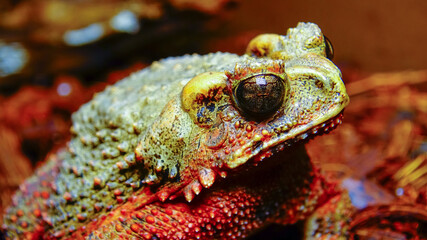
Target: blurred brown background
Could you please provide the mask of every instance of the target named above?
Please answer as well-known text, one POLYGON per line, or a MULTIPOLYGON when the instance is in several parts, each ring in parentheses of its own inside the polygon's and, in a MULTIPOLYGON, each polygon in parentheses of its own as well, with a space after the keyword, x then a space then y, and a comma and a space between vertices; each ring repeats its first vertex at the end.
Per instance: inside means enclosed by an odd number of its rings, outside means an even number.
POLYGON ((393 0, 370 0, 352 1, 330 0, 323 1, 309 0, 300 1, 246 0, 241 2, 236 12, 231 17, 223 30, 228 34, 255 29, 266 32, 283 33, 287 28, 292 27, 299 21, 307 21, 317 23, 332 42, 335 50, 335 62, 344 63, 354 64, 367 71, 384 71, 414 69, 425 69, 427 65, 427 1, 419 0, 409 0, 405 1, 393 0))

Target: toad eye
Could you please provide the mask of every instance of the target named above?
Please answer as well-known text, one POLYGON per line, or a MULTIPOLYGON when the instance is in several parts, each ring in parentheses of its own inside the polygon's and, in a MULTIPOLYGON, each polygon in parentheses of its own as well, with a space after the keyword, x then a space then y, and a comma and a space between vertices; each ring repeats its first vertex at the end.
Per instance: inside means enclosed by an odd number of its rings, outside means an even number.
POLYGON ((325 49, 326 57, 330 60, 332 60, 334 56, 334 51, 331 41, 324 35, 323 34, 325 41, 325 49))
POLYGON ((274 113, 282 105, 286 91, 284 84, 284 79, 276 75, 270 74, 262 74, 253 76, 241 81, 234 89, 234 97, 237 107, 243 111, 244 113, 256 118, 265 117, 274 113))

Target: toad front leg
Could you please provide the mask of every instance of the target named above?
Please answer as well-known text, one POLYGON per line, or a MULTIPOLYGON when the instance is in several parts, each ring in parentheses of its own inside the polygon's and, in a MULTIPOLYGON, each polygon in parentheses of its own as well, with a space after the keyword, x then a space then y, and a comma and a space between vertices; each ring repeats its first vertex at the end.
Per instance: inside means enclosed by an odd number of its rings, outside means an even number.
POLYGON ((351 217, 355 211, 355 209, 352 205, 349 196, 345 193, 341 193, 329 199, 328 201, 318 208, 315 211, 306 221, 305 226, 305 239, 349 239, 350 223, 352 219, 351 217))

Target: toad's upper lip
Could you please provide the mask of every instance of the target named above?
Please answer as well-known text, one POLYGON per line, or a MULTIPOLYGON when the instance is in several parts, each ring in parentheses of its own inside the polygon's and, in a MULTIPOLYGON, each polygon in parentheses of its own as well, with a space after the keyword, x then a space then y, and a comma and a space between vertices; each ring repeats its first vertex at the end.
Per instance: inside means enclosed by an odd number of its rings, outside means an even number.
POLYGON ((282 151, 286 148, 291 146, 298 142, 311 139, 316 136, 321 135, 330 131, 334 129, 342 123, 343 113, 344 110, 342 110, 334 116, 324 116, 320 119, 328 119, 328 120, 314 124, 300 125, 290 129, 287 133, 265 142, 257 141, 249 143, 231 155, 229 161, 227 161, 227 166, 231 169, 238 167, 247 162, 250 158, 255 162, 261 161, 275 153, 282 151), (248 149, 251 149, 251 154, 249 155, 240 156, 238 155, 245 151, 248 149), (290 139, 289 136, 294 136, 290 139))

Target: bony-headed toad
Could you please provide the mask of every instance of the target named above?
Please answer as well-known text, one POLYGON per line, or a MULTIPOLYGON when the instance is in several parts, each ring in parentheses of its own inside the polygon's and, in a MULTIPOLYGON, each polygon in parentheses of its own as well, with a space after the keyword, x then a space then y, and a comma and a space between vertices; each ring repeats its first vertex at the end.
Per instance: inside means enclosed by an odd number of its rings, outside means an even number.
POLYGON ((348 199, 322 178, 306 154, 303 142, 311 137, 330 131, 340 123, 343 109, 349 102, 339 69, 328 59, 332 54, 332 48, 317 26, 311 23, 301 23, 295 28, 289 29, 286 36, 267 34, 259 36, 249 43, 246 55, 240 56, 228 53, 216 53, 205 55, 189 55, 161 60, 106 89, 80 108, 73 116, 72 137, 67 148, 50 155, 47 163, 36 171, 35 175, 21 185, 5 215, 3 228, 7 238, 32 239, 137 239, 223 239, 244 238, 269 223, 289 224, 313 216, 306 237, 333 236, 345 236, 346 227, 343 207, 348 199))

